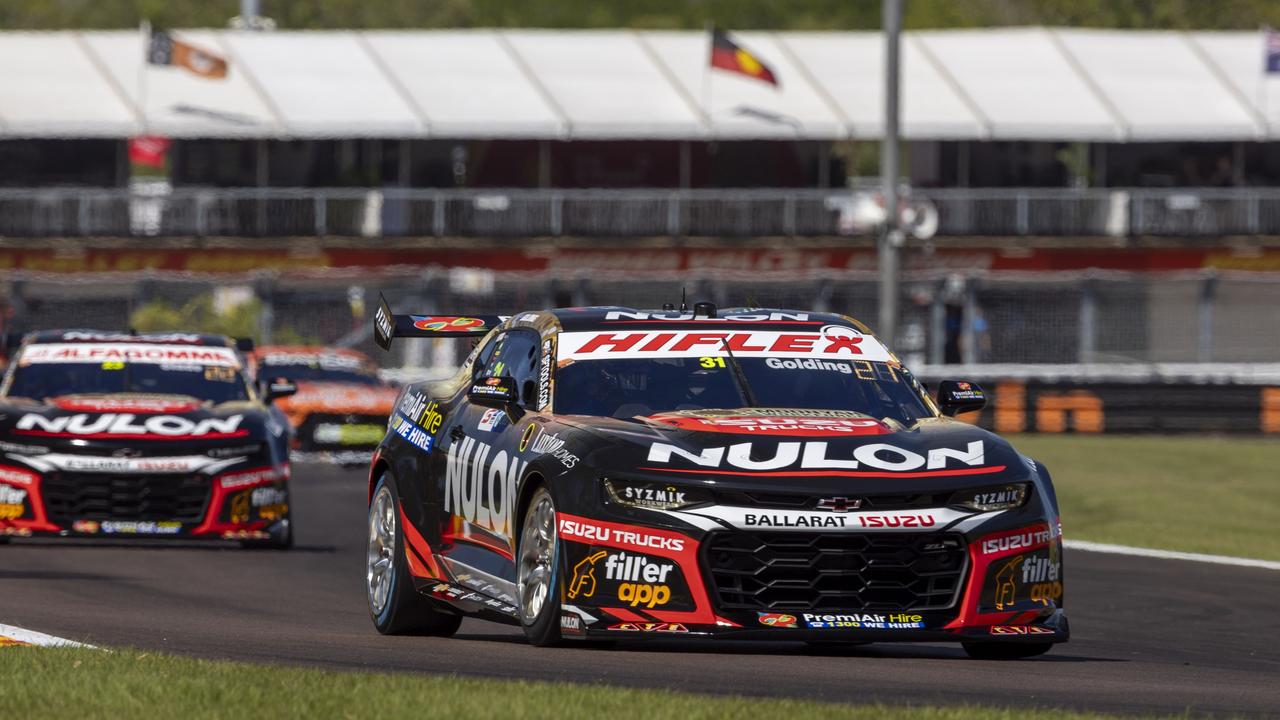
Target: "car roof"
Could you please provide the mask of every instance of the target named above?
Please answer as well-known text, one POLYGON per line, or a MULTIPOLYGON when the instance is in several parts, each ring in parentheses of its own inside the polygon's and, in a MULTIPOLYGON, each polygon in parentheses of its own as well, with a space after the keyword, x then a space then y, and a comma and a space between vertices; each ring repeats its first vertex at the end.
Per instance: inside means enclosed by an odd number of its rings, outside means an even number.
MULTIPOLYGON (((793 331, 808 326, 816 329, 829 325, 846 326, 864 334, 871 334, 870 330, 862 323, 850 317, 835 313, 773 308, 737 307, 716 309, 713 317, 694 317, 693 310, 641 309, 619 306, 591 306, 593 307, 561 308, 534 313, 540 315, 549 313, 555 316, 564 332, 568 332, 635 327, 686 329, 690 330, 709 326, 749 326, 759 329, 788 329, 793 331)), ((512 319, 518 322, 522 314, 516 314, 512 319)))
POLYGON ((72 343, 127 343, 235 347, 235 343, 227 336, 207 333, 163 332, 146 333, 116 332, 86 329, 66 329, 64 330, 46 330, 29 333, 24 339, 25 344, 72 343))

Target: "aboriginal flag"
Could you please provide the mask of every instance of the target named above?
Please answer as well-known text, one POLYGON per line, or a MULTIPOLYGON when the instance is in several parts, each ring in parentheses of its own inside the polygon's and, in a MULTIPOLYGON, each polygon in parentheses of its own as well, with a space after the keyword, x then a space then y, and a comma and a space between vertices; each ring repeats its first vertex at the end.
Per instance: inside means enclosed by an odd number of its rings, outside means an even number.
POLYGON ((725 31, 713 28, 712 35, 710 63, 713 67, 735 72, 778 86, 778 81, 772 69, 751 53, 734 42, 725 31))
POLYGON ((215 79, 226 78, 228 71, 228 63, 224 58, 177 39, 165 31, 156 31, 151 33, 147 51, 147 63, 155 65, 180 66, 199 76, 215 79))

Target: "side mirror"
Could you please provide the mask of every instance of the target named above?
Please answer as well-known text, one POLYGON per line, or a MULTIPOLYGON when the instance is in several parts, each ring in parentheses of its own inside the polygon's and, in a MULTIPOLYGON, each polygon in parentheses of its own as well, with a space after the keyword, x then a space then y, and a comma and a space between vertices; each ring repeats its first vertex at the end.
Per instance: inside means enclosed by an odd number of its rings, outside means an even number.
POLYGON ((986 405, 986 394, 978 384, 970 381, 944 380, 939 383, 936 401, 943 415, 949 417, 953 417, 960 413, 973 412, 983 409, 986 405))
POLYGON ((267 402, 271 402, 277 399, 294 395, 298 389, 296 383, 287 378, 281 377, 277 377, 262 381, 262 394, 267 402))
POLYGON ((468 397, 471 401, 481 404, 500 407, 515 405, 520 401, 514 379, 508 376, 475 379, 468 392, 468 397))

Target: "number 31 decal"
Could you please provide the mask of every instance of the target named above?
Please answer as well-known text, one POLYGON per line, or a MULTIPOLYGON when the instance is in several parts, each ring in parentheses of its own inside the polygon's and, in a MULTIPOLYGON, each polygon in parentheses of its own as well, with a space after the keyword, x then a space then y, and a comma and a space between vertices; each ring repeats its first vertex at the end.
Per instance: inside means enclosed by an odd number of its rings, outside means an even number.
POLYGON ((700 366, 704 368, 727 367, 724 358, 720 357, 700 357, 700 366))

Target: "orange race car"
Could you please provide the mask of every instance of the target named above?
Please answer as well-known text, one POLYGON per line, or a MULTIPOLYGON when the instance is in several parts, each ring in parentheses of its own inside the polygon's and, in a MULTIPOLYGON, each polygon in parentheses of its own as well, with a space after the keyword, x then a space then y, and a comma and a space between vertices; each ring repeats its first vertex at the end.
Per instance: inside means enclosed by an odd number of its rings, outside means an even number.
POLYGON ((353 350, 305 346, 263 346, 253 353, 251 360, 257 377, 286 377, 298 384, 298 394, 275 403, 277 408, 286 416, 294 430, 293 448, 303 454, 313 453, 330 455, 340 461, 349 457, 351 462, 363 462, 382 437, 398 391, 379 378, 376 364, 365 354, 353 350))

